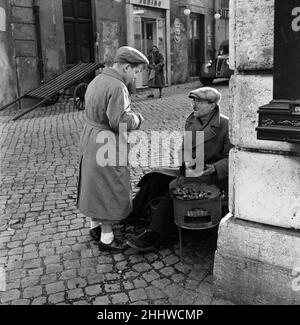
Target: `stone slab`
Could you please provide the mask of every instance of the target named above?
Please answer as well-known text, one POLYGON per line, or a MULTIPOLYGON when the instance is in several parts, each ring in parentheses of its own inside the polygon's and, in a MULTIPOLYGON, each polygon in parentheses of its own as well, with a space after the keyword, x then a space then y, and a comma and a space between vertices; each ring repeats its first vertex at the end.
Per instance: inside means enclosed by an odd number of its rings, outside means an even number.
POLYGON ((33 24, 15 24, 13 32, 14 34, 14 39, 19 40, 35 41, 36 40, 36 36, 35 25, 33 24))
POLYGON ((19 40, 15 40, 16 52, 16 56, 19 57, 27 57, 31 58, 36 57, 37 54, 36 45, 34 41, 19 40))
POLYGON ((34 24, 34 18, 33 11, 32 7, 14 7, 13 5, 12 10, 12 14, 13 22, 16 23, 22 23, 34 24))
POLYGON ((230 16, 234 11, 234 15, 230 19, 230 29, 231 39, 234 39, 234 45, 235 49, 231 52, 231 66, 233 62, 238 71, 257 70, 269 70, 273 68, 274 29, 274 0, 251 0, 247 1, 241 0, 232 0, 230 6, 230 16))
POLYGON ((214 273, 215 282, 214 293, 217 298, 229 299, 238 304, 287 304, 296 305, 300 303, 299 271, 300 263, 300 237, 299 233, 243 221, 234 218, 230 215, 220 222, 217 252, 215 256, 214 273))
POLYGON ((230 186, 230 211, 237 217, 241 219, 280 227, 287 228, 300 229, 300 157, 280 155, 268 153, 250 152, 237 149, 233 149, 230 153, 230 178, 229 182, 230 186))

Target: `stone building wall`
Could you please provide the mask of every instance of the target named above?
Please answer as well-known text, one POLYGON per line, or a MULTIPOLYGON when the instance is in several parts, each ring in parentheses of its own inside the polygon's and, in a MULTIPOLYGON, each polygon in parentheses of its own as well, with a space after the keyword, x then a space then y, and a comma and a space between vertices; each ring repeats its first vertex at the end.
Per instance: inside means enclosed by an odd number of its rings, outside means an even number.
MULTIPOLYGON (((43 80, 46 81, 65 70, 66 66, 66 57, 64 27, 62 0, 11 0, 10 2, 1 0, 0 7, 5 8, 7 15, 7 29, 4 33, 0 31, 0 51, 1 56, 0 67, 5 70, 7 75, 6 82, 2 83, 1 87, 0 104, 3 105, 15 98, 22 95, 38 86, 41 81, 38 66, 37 37, 36 24, 33 7, 39 5, 41 42, 43 63, 43 80)), ((116 50, 119 46, 126 45, 126 26, 125 1, 119 2, 108 0, 92 0, 93 14, 93 25, 95 45, 98 37, 98 47, 95 46, 95 56, 100 62, 105 61, 110 65, 116 50)), ((33 101, 27 99, 22 101, 22 106, 28 106, 33 101)))
POLYGON ((16 71, 15 70, 14 53, 12 44, 11 33, 12 33, 10 24, 11 14, 10 8, 8 4, 7 0, 0 0, 0 17, 1 15, 0 24, 0 70, 1 74, 0 91, 0 106, 3 106, 11 101, 16 97, 17 93, 16 71))
MULTIPOLYGON (((64 67, 65 60, 62 15, 62 8, 58 5, 60 0, 46 1, 22 0, 13 0, 9 2, 5 1, 8 15, 7 19, 6 46, 10 54, 9 56, 10 60, 6 64, 6 69, 11 70, 11 77, 14 81, 16 91, 12 95, 10 100, 22 95, 35 88, 40 84, 41 80, 38 68, 37 35, 36 28, 36 23, 33 6, 38 4, 40 8, 41 36, 43 63, 43 70, 44 80, 48 80, 54 75, 62 71, 64 67)), ((22 105, 26 106, 30 104, 31 100, 22 100, 22 105)), ((3 87, 11 88, 12 81, 8 81, 3 87)), ((10 101, 3 98, 0 103, 3 104, 10 101)))
POLYGON ((53 0, 51 1, 39 0, 40 12, 41 34, 42 49, 43 55, 44 70, 45 80, 49 80, 48 79, 64 70, 65 66, 65 42, 63 21, 62 2, 61 0, 53 0))
POLYGON ((258 112, 259 107, 269 103, 273 98, 273 58, 274 36, 274 0, 230 0, 230 7, 230 65, 236 71, 230 82, 231 103, 230 108, 230 138, 235 147, 230 154, 230 215, 221 222, 214 270, 216 295, 240 304, 300 304, 300 291, 295 289, 300 261, 300 200, 300 145, 283 142, 257 140, 258 112))
POLYGON ((18 91, 19 97, 37 86, 39 82, 39 75, 37 69, 37 64, 38 60, 37 55, 35 21, 33 11, 33 0, 27 0, 23 1, 19 0, 14 0, 10 2, 11 18, 10 22, 12 30, 12 43, 14 51, 14 60, 13 64, 15 67, 17 73, 18 91))
POLYGON ((220 13, 221 17, 220 18, 215 20, 215 46, 216 50, 218 50, 220 45, 224 40, 228 40, 229 38, 229 12, 225 10, 230 8, 229 7, 229 0, 215 0, 215 13, 220 13))
POLYGON ((171 60, 172 82, 174 84, 186 82, 189 78, 188 62, 189 62, 188 54, 189 40, 189 33, 190 29, 189 22, 189 16, 184 15, 184 11, 185 7, 190 9, 192 13, 201 14, 205 15, 205 54, 209 45, 212 41, 213 23, 213 1, 205 0, 171 0, 171 16, 170 20, 171 28, 171 60), (176 42, 176 37, 179 36, 180 40, 176 42), (180 35, 175 35, 177 31, 180 35))
POLYGON ((96 31, 99 36, 99 54, 98 52, 100 62, 106 62, 107 65, 112 65, 115 54, 118 47, 122 46, 127 45, 126 34, 126 5, 125 1, 117 2, 109 0, 95 0, 95 25, 96 31))
MULTIPOLYGON (((8 31, 1 37, 6 39, 5 50, 9 52, 9 63, 6 68, 11 76, 5 88, 10 88, 13 82, 14 94, 6 91, 2 93, 15 99, 16 91, 19 96, 39 85, 41 81, 38 66, 37 34, 33 6, 39 5, 41 41, 43 64, 43 78, 45 82, 66 69, 66 58, 64 24, 62 0, 12 0, 3 2, 8 12, 7 21, 8 31)), ((189 8, 192 13, 205 15, 205 28, 203 32, 205 36, 205 55, 207 56, 208 49, 213 46, 214 31, 213 6, 214 1, 206 0, 171 0, 170 20, 169 17, 166 22, 170 28, 170 49, 168 49, 168 71, 171 76, 170 84, 184 83, 189 80, 188 36, 190 31, 189 16, 184 15, 184 8, 189 8)), ((92 0, 93 16, 93 27, 95 47, 95 59, 111 66, 116 51, 119 46, 128 45, 127 24, 128 17, 126 10, 127 0, 118 1, 108 0, 92 0)), ((1 104, 9 100, 3 98, 0 102, 1 104)), ((4 41, 2 45, 4 52, 4 41)))

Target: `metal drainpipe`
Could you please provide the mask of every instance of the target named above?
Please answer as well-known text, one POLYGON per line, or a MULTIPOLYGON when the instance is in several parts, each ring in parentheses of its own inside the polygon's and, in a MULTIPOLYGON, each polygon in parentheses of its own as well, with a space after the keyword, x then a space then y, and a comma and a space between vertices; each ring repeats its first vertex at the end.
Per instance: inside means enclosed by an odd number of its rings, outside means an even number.
POLYGON ((35 3, 33 7, 33 11, 35 19, 35 25, 37 41, 37 45, 38 63, 38 67, 40 79, 40 82, 43 82, 44 78, 44 70, 43 55, 42 50, 41 33, 40 16, 39 5, 38 5, 35 3))

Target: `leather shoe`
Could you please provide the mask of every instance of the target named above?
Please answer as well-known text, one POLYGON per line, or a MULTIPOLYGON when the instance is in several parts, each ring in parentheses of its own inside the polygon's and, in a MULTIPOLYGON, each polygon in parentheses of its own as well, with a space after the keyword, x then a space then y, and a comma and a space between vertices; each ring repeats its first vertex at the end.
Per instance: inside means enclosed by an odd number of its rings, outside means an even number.
POLYGON ((128 246, 142 252, 148 252, 155 249, 159 247, 159 245, 160 239, 158 234, 150 230, 145 230, 143 233, 138 236, 135 237, 130 239, 126 242, 128 246))
POLYGON ((101 237, 101 227, 100 225, 94 228, 89 231, 90 235, 94 241, 99 242, 101 237))
POLYGON ((126 244, 122 242, 115 238, 112 243, 108 244, 103 243, 100 241, 99 240, 98 246, 100 251, 112 252, 113 251, 118 252, 122 251, 126 248, 126 244))

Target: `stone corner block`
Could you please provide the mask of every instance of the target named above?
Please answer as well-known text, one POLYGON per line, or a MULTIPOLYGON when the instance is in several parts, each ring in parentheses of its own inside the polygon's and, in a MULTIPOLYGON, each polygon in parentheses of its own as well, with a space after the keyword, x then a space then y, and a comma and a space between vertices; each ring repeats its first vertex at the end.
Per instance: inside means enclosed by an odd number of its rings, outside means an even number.
POLYGON ((234 14, 230 24, 231 35, 233 35, 231 39, 234 43, 235 50, 233 52, 235 57, 231 58, 231 62, 235 61, 236 69, 240 71, 251 70, 268 70, 273 68, 274 29, 274 0, 251 0, 247 1, 241 0, 236 0, 230 9, 234 14))
POLYGON ((245 151, 234 149, 230 153, 229 174, 230 194, 230 210, 234 215, 240 219, 261 223, 288 229, 300 230, 300 157, 288 156, 275 154, 245 151))
POLYGON ((218 240, 218 245, 215 257, 214 270, 214 276, 215 280, 214 293, 215 297, 229 300, 237 304, 284 304, 299 305, 300 301, 299 271, 300 267, 300 235, 296 232, 267 226, 260 224, 243 221, 228 215, 220 224, 218 240))

